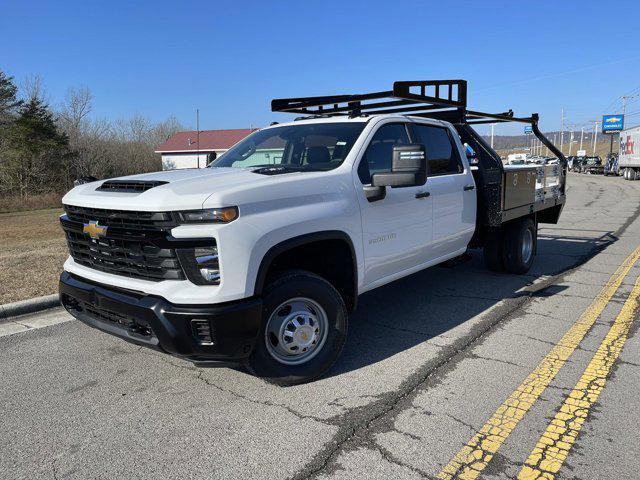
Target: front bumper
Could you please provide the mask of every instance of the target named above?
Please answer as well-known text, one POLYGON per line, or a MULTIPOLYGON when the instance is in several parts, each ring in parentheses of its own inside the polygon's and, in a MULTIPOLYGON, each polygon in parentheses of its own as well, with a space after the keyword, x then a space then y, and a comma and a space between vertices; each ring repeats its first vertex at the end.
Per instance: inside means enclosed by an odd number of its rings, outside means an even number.
POLYGON ((86 324, 134 343, 157 349, 203 365, 219 366, 243 364, 251 352, 260 330, 262 309, 262 302, 258 297, 239 301, 208 305, 175 305, 160 297, 145 294, 140 292, 118 289, 82 279, 65 271, 60 277, 59 290, 61 303, 69 313, 86 324), (211 340, 204 341, 201 334, 203 325, 209 325, 211 340))

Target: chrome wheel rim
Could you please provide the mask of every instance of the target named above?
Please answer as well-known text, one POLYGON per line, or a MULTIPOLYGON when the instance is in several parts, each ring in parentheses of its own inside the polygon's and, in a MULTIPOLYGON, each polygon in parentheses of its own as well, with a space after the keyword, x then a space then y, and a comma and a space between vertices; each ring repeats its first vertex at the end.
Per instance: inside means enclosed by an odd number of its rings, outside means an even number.
POLYGON ((530 260, 533 253, 533 237, 532 233, 530 229, 526 229, 524 233, 522 244, 522 259, 523 263, 527 264, 530 260))
POLYGON ((328 320, 325 310, 315 301, 305 297, 298 297, 285 301, 272 311, 267 322, 265 332, 265 344, 270 355, 279 362, 286 365, 299 365, 307 362, 317 355, 324 345, 328 331, 328 320))

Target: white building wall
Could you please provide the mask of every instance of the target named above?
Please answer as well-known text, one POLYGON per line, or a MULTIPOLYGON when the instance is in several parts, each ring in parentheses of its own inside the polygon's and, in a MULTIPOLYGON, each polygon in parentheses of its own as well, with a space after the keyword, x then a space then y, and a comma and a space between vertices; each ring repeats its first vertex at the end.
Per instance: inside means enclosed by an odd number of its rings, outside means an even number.
MULTIPOLYGON (((207 156, 209 152, 200 152, 199 154, 195 152, 189 152, 185 153, 161 153, 162 163, 162 170, 169 170, 189 168, 203 168, 207 166, 207 156)), ((216 153, 219 156, 227 150, 217 150, 216 153)))

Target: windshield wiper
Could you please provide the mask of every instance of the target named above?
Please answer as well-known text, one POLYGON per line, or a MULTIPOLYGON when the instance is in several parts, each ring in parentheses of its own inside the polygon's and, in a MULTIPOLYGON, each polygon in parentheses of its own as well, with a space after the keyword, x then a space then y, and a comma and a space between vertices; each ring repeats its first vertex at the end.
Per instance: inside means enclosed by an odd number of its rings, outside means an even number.
POLYGON ((277 165, 272 165, 256 166, 252 171, 255 173, 269 175, 274 175, 284 173, 299 172, 326 171, 326 169, 319 168, 315 167, 292 165, 288 164, 279 164, 277 165))

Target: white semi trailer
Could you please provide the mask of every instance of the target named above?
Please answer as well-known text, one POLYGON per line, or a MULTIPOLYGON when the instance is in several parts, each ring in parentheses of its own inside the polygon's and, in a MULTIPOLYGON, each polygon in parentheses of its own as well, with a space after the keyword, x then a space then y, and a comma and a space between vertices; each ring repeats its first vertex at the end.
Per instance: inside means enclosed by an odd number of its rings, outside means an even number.
POLYGON ((619 166, 619 168, 626 180, 633 180, 640 179, 640 126, 625 130, 620 133, 619 166))

